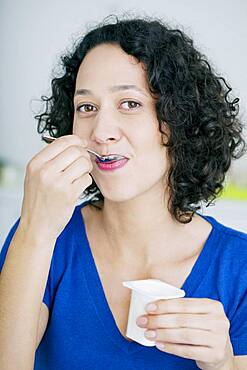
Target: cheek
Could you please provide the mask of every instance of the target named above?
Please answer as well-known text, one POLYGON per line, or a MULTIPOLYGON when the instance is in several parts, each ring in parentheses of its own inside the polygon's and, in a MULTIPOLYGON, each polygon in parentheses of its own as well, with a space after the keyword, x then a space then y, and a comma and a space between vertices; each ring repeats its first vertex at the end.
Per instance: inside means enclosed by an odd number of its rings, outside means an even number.
POLYGON ((166 152, 163 148, 159 149, 156 145, 156 148, 146 152, 144 156, 140 157, 139 161, 138 162, 138 166, 145 176, 145 177, 154 178, 152 179, 157 180, 166 172, 168 164, 166 156, 166 152))
POLYGON ((89 134, 86 129, 84 124, 83 126, 83 124, 79 122, 74 118, 73 124, 72 131, 73 134, 78 136, 82 138, 88 138, 89 134))

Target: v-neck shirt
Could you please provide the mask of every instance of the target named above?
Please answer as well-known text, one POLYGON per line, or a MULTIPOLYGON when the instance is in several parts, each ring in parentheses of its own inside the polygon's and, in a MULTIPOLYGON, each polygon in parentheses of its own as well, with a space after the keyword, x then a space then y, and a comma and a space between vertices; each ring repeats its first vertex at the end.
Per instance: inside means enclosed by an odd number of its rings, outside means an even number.
MULTIPOLYGON (((117 326, 108 303, 90 246, 81 209, 88 204, 86 202, 75 207, 72 217, 56 241, 50 267, 43 300, 49 309, 49 321, 44 335, 36 352, 34 370, 102 370, 106 369, 129 370, 198 369, 195 361, 169 354, 162 351, 155 347, 144 346, 134 341, 128 341, 121 333, 117 326)), ((247 234, 228 227, 220 223, 213 217, 200 215, 212 225, 211 231, 199 255, 181 288, 185 291, 185 297, 202 298, 208 298, 220 301, 223 305, 225 313, 230 323, 230 337, 235 355, 247 355, 247 234)), ((0 272, 3 265, 9 245, 19 223, 19 218, 11 229, 6 239, 0 254, 0 272)))

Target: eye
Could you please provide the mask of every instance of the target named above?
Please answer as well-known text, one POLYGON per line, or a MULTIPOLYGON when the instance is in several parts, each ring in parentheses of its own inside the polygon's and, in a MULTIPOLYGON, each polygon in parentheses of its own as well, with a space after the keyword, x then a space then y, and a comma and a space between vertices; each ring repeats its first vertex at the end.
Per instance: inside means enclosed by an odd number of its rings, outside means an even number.
POLYGON ((93 112, 93 109, 91 109, 96 107, 90 104, 82 104, 78 106, 76 110, 77 111, 83 113, 88 113, 93 112), (80 109, 83 107, 86 109, 84 110, 80 109))
POLYGON ((129 105, 130 109, 134 109, 138 107, 136 106, 132 106, 135 105, 141 106, 141 104, 135 101, 127 100, 129 101, 125 101, 120 104, 124 104, 127 103, 129 105))
MULTIPOLYGON (((95 112, 94 108, 97 108, 93 105, 88 103, 84 103, 86 104, 82 104, 77 107, 76 110, 77 111, 81 113, 88 113, 95 112)), ((121 103, 121 105, 126 104, 127 104, 129 109, 126 110, 132 110, 140 106, 141 106, 141 104, 135 101, 128 100, 121 103)))

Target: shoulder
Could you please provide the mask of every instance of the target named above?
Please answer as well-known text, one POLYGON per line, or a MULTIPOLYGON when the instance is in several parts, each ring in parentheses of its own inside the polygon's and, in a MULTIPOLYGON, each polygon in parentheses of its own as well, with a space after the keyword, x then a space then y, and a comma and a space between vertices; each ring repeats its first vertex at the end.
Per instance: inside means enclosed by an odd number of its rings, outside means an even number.
POLYGON ((206 216, 209 218, 207 219, 211 219, 213 223, 213 225, 217 230, 217 231, 223 235, 228 238, 228 240, 234 243, 235 244, 240 244, 246 247, 247 245, 247 233, 243 231, 235 229, 231 227, 227 226, 222 223, 218 221, 214 218, 210 216, 206 216))
POLYGON ((233 228, 222 223, 215 218, 211 216, 207 215, 204 215, 200 214, 200 216, 207 220, 212 226, 215 231, 223 236, 227 236, 229 240, 230 240, 236 243, 241 243, 246 244, 247 242, 247 232, 246 232, 233 228))
POLYGON ((214 233, 213 243, 216 249, 218 249, 220 257, 227 259, 232 262, 238 260, 239 262, 243 262, 247 263, 247 233, 244 232, 225 225, 217 220, 211 216, 203 216, 207 221, 211 223, 212 227, 212 233, 214 233))

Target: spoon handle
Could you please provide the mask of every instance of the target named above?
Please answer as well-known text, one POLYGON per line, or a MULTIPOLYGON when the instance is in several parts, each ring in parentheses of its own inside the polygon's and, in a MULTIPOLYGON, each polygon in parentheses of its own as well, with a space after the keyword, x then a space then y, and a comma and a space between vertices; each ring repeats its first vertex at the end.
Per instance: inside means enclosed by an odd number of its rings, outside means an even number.
POLYGON ((100 155, 90 149, 86 148, 86 150, 90 153, 94 155, 100 159, 102 158, 100 155))
MULTIPOLYGON (((103 162, 105 162, 113 160, 121 159, 124 157, 120 155, 113 155, 107 156, 107 158, 104 156, 99 155, 99 154, 94 151, 90 149, 86 148, 87 152, 94 155, 95 156, 100 160, 103 162)), ((43 135, 42 138, 45 142, 49 144, 50 143, 56 140, 57 139, 48 135, 43 135)))
MULTIPOLYGON (((46 135, 43 135, 42 138, 46 143, 50 143, 56 140, 56 138, 46 135)), ((86 148, 87 151, 92 154, 98 157, 99 158, 100 158, 102 157, 95 152, 90 149, 88 149, 86 148)))

